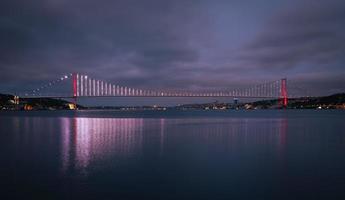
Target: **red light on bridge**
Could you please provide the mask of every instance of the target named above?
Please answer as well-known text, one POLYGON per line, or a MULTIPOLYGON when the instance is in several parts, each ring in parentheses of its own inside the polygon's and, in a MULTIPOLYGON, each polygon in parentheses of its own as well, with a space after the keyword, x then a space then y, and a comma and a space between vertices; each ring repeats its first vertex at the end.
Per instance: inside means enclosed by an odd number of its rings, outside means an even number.
POLYGON ((287 88, 287 79, 285 78, 281 80, 281 94, 282 102, 282 106, 286 108, 288 104, 287 88))

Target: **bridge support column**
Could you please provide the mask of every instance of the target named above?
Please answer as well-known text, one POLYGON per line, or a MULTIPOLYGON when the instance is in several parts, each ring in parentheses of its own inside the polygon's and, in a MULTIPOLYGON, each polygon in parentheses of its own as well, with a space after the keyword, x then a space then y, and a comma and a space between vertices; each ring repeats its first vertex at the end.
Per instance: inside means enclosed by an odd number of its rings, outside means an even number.
POLYGON ((77 83, 78 85, 78 77, 76 76, 79 76, 75 73, 73 73, 72 76, 72 83, 73 91, 74 109, 77 110, 77 101, 78 91, 77 93, 78 88, 77 83))
POLYGON ((287 87, 287 79, 285 78, 283 79, 281 79, 281 89, 280 87, 281 91, 281 106, 284 108, 286 108, 288 104, 288 100, 287 87))

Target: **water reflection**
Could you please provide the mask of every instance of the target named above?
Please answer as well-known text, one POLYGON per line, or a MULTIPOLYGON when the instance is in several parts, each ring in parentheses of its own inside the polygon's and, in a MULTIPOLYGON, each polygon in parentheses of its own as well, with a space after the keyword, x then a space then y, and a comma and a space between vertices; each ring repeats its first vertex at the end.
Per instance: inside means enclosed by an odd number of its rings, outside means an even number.
POLYGON ((290 111, 265 111, 255 114, 248 112, 209 117, 189 116, 158 118, 117 118, 108 113, 102 118, 91 118, 95 115, 84 114, 86 118, 80 118, 73 115, 63 119, 59 113, 39 114, 27 117, 24 112, 13 116, 0 116, 0 122, 3 172, 1 176, 13 195, 17 191, 24 191, 24 198, 33 191, 40 194, 44 191, 51 191, 64 196, 56 199, 86 199, 91 196, 96 196, 102 199, 123 199, 127 197, 151 199, 187 199, 213 199, 218 193, 222 197, 244 197, 241 199, 278 199, 285 195, 290 199, 296 199, 294 195, 302 191, 305 195, 303 199, 314 199, 319 196, 323 199, 332 199, 336 196, 344 200, 345 160, 345 133, 344 114, 333 111, 290 111))
POLYGON ((162 155, 164 150, 164 146, 165 132, 165 119, 160 119, 160 155, 162 155))
POLYGON ((170 120, 168 124, 169 128, 169 133, 173 132, 176 134, 169 134, 168 139, 175 139, 179 137, 190 137, 190 139, 204 143, 206 145, 232 146, 232 147, 241 146, 241 147, 255 145, 269 145, 284 146, 286 142, 287 123, 287 119, 199 119, 183 120, 177 119, 175 120, 170 120))
POLYGON ((131 118, 61 118, 61 151, 62 167, 63 171, 73 168, 80 170, 86 170, 91 163, 108 159, 137 158, 143 153, 147 156, 152 155, 164 156, 164 154, 170 154, 185 150, 189 148, 198 149, 202 149, 206 148, 210 151, 223 151, 235 153, 244 149, 263 148, 265 149, 273 147, 279 156, 283 156, 286 142, 287 123, 287 119, 193 119, 153 119, 131 118))
POLYGON ((101 118, 62 118, 61 121, 63 129, 62 135, 62 164, 64 171, 72 164, 79 169, 87 168, 90 163, 101 159, 106 159, 113 156, 129 156, 141 153, 142 143, 143 119, 123 119, 101 118))

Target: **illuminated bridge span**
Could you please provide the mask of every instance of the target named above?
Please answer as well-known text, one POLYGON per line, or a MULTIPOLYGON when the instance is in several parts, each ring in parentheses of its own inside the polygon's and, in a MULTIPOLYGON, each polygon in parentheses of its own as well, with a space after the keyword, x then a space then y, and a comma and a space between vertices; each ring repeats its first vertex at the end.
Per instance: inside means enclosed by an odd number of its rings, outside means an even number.
POLYGON ((86 75, 85 76, 77 73, 64 76, 47 84, 19 96, 26 98, 75 98, 73 99, 88 97, 223 97, 246 98, 265 98, 280 99, 280 101, 283 106, 287 106, 288 101, 287 80, 286 78, 256 85, 250 87, 238 89, 232 89, 221 91, 211 91, 207 92, 185 91, 157 90, 128 87, 115 84, 100 80, 95 79, 86 75), (55 87, 62 83, 68 83, 66 87, 70 88, 70 93, 63 93, 53 92, 55 87))

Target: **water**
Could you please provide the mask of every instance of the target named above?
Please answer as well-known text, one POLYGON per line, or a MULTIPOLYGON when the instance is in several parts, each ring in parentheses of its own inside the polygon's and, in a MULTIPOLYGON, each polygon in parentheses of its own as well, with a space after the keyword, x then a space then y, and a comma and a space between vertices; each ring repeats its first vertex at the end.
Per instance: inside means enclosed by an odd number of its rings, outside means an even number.
POLYGON ((345 199, 345 111, 289 110, 283 111, 273 110, 248 111, 140 112, 91 111, 69 112, 64 111, 50 112, 0 112, 0 126, 1 166, 0 174, 2 199, 36 199, 40 198, 51 199, 345 199))

